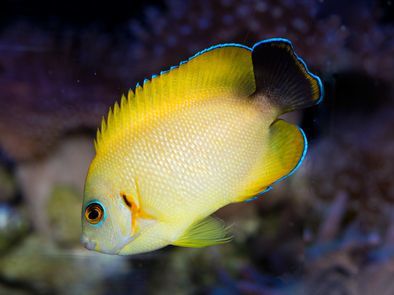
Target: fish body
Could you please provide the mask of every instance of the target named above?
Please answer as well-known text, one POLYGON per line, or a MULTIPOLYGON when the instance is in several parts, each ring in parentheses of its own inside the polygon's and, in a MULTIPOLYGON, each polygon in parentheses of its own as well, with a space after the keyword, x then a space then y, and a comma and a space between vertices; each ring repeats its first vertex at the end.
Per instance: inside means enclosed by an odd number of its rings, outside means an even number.
POLYGON ((299 166, 306 152, 306 137, 299 128, 277 118, 283 113, 299 108, 316 104, 323 97, 320 79, 309 72, 302 60, 295 54, 289 41, 282 39, 271 39, 257 44, 252 48, 236 44, 220 45, 201 52, 179 66, 152 78, 121 99, 120 105, 116 104, 102 124, 95 142, 96 156, 92 162, 86 179, 82 217, 83 235, 82 239, 86 248, 107 253, 124 255, 146 252, 170 245, 201 247, 227 242, 229 238, 226 228, 222 222, 209 216, 218 209, 228 204, 247 200, 258 194, 268 190, 273 183, 290 174, 299 166))

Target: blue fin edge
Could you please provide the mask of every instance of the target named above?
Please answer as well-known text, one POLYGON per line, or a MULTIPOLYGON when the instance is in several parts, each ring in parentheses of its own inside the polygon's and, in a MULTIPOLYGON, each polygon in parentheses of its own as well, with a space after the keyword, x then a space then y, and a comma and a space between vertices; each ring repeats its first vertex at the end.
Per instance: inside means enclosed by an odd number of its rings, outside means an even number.
POLYGON ((313 79, 317 81, 319 88, 319 98, 317 99, 315 104, 318 104, 322 102, 324 95, 324 88, 321 79, 310 71, 306 63, 302 58, 298 56, 294 49, 294 47, 292 43, 289 39, 283 38, 272 38, 264 40, 258 42, 253 45, 252 50, 256 47, 261 44, 268 43, 276 42, 281 43, 286 43, 291 47, 292 51, 292 52, 296 58, 304 67, 308 75, 312 77, 313 79))
POLYGON ((298 170, 305 158, 307 153, 308 147, 308 142, 305 133, 301 128, 297 126, 297 127, 302 135, 304 140, 304 149, 303 151, 300 159, 296 166, 286 175, 282 177, 276 181, 271 185, 273 185, 277 183, 282 181, 292 175, 298 170))
MULTIPOLYGON (((249 47, 241 44, 235 43, 225 43, 221 44, 215 45, 200 51, 195 54, 194 55, 187 59, 182 61, 177 65, 169 67, 167 70, 163 70, 158 74, 153 74, 151 77, 150 81, 173 70, 199 56, 205 53, 218 48, 229 47, 236 47, 243 48, 247 50, 252 51, 252 48, 249 47)), ((143 85, 147 83, 150 79, 144 79, 143 85)), ((140 86, 140 83, 138 82, 135 87, 136 88, 140 86)))
POLYGON ((251 202, 261 197, 261 195, 262 195, 272 190, 273 189, 272 186, 268 186, 266 189, 254 196, 244 201, 245 202, 251 202))

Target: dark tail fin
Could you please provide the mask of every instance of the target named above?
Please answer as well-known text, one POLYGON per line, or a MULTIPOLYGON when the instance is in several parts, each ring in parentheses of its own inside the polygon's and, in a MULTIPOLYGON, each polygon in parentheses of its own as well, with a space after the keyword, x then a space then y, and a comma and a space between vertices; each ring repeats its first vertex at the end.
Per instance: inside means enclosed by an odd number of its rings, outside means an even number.
POLYGON ((297 109, 308 107, 317 104, 322 100, 323 94, 323 87, 320 78, 310 72, 302 59, 297 56, 290 41, 286 39, 276 38, 266 40, 255 44, 253 48, 252 57, 256 86, 255 96, 264 96, 271 104, 276 105, 281 113, 288 112, 297 109))

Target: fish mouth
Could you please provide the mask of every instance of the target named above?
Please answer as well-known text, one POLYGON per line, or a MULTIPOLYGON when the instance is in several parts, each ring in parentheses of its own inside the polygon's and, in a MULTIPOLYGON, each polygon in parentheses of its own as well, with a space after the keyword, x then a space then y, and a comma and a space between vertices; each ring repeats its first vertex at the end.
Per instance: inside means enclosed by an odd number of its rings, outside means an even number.
POLYGON ((81 242, 84 246, 86 249, 91 250, 96 250, 97 244, 98 243, 94 241, 87 237, 83 235, 81 238, 81 242))
POLYGON ((104 253, 118 255, 122 249, 139 236, 139 233, 135 235, 129 237, 125 237, 119 244, 114 247, 109 249, 108 250, 104 248, 98 247, 97 242, 83 235, 82 234, 81 241, 81 242, 86 249, 104 253))

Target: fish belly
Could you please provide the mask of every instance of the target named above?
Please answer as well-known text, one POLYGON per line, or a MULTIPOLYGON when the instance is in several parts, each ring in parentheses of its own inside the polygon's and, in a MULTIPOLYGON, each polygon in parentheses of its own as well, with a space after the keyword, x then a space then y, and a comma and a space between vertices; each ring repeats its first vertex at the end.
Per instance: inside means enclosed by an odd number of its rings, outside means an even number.
POLYGON ((271 122, 258 110, 251 104, 234 99, 220 99, 190 105, 166 116, 140 132, 132 144, 133 149, 131 154, 140 188, 141 200, 144 207, 150 208, 174 219, 179 219, 203 217, 215 211, 219 208, 235 200, 238 185, 247 176, 260 153, 271 122))

